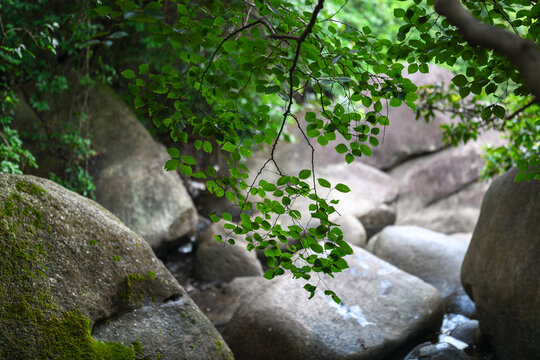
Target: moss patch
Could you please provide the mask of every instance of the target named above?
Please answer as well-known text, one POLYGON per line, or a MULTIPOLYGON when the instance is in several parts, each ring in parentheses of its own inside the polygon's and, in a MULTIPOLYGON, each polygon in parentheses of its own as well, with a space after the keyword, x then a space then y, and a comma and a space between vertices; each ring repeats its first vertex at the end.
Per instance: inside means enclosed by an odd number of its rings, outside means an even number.
POLYGON ((149 271, 147 278, 144 274, 133 273, 127 274, 124 279, 124 282, 126 289, 123 293, 122 297, 130 303, 140 304, 146 293, 146 287, 145 282, 154 280, 156 274, 152 271, 149 271))
POLYGON ((32 204, 41 202, 46 196, 46 191, 34 184, 21 180, 15 184, 13 193, 1 197, 0 205, 0 359, 23 359, 27 360, 40 359, 86 359, 90 360, 121 359, 135 359, 135 351, 133 347, 127 347, 119 343, 97 341, 92 338, 88 319, 75 309, 68 311, 59 308, 53 302, 50 288, 47 284, 51 275, 48 270, 48 265, 55 257, 47 243, 42 238, 50 233, 50 228, 44 225, 43 214, 32 204))

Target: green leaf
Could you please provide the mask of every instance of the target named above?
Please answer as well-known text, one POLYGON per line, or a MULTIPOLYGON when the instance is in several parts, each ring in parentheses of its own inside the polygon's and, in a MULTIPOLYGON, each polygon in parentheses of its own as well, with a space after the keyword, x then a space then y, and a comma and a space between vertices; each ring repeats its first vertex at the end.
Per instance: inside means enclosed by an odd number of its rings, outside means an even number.
POLYGON ((392 98, 390 101, 390 106, 394 107, 398 107, 401 106, 402 102, 403 101, 397 98, 392 98))
POLYGON ((212 144, 208 141, 204 141, 203 146, 203 150, 207 153, 212 153, 212 144))
POLYGON ((143 98, 139 95, 134 98, 134 104, 137 109, 143 107, 145 104, 145 102, 143 98))
POLYGON ((505 117, 505 113, 506 113, 505 109, 501 106, 497 105, 495 105, 492 110, 492 113, 497 117, 501 119, 504 119, 505 117))
POLYGON ((222 219, 228 221, 232 221, 232 215, 230 213, 226 212, 222 212, 221 215, 222 219))
POLYGON ((264 273, 263 278, 270 280, 274 278, 275 276, 275 271, 271 269, 269 269, 264 273))
POLYGON ((271 256, 269 257, 267 257, 267 263, 268 267, 273 268, 277 267, 278 263, 277 259, 275 257, 271 256))
POLYGON ((239 148, 239 153, 244 157, 250 157, 251 155, 251 149, 249 147, 243 146, 239 148))
POLYGON ((342 143, 338 145, 335 148, 336 152, 340 153, 341 154, 346 153, 348 150, 347 146, 344 144, 342 143))
POLYGON ((516 164, 519 170, 523 172, 529 171, 529 164, 527 160, 521 159, 516 162, 516 164))
POLYGON ((463 74, 458 74, 460 75, 456 75, 453 79, 452 77, 452 81, 456 86, 461 87, 462 87, 468 84, 468 80, 467 79, 463 74))
POLYGON ((347 193, 351 191, 349 187, 347 185, 340 183, 338 183, 335 187, 335 189, 343 193, 347 193))
POLYGON ((299 172, 299 178, 302 179, 306 179, 310 177, 311 175, 311 170, 304 169, 299 172))
POLYGON ((394 17, 398 18, 402 18, 405 14, 405 10, 401 8, 395 8, 393 14, 394 12, 394 17))
POLYGON ((165 169, 168 171, 172 171, 177 170, 180 164, 179 160, 177 159, 169 159, 165 164, 165 169))
POLYGON ((138 68, 139 72, 139 75, 143 75, 147 73, 149 70, 149 65, 147 64, 141 64, 141 66, 140 64, 138 68))
POLYGON ((174 148, 168 148, 167 150, 169 154, 172 158, 178 158, 180 155, 180 151, 178 149, 174 148))
POLYGON ((223 150, 228 152, 232 152, 236 150, 237 146, 229 142, 226 142, 223 146, 222 148, 223 150))
POLYGON ((316 179, 318 180, 319 185, 326 188, 330 188, 331 186, 330 182, 325 179, 321 178, 316 179))
POLYGON ((182 161, 184 164, 191 165, 196 165, 196 161, 195 160, 192 156, 186 155, 182 157, 182 161))
POLYGON ((418 65, 413 63, 408 66, 408 74, 412 74, 417 72, 418 70, 418 65))
POLYGON ((134 71, 129 69, 127 70, 123 70, 125 71, 121 72, 122 76, 129 80, 136 78, 134 77, 136 76, 134 71))
POLYGON ((368 148, 370 147, 364 144, 363 143, 360 147, 360 151, 365 155, 367 156, 371 156, 372 152, 371 153, 371 148, 368 148))
POLYGON ((310 247, 310 249, 317 253, 322 253, 324 252, 323 248, 320 244, 316 243, 311 243, 309 247, 310 247))

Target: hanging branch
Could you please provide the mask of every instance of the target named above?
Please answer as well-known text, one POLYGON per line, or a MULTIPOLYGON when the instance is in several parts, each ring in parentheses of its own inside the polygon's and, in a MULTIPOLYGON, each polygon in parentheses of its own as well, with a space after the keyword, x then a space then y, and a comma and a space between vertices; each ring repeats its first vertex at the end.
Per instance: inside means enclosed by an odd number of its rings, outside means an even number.
POLYGON ((532 93, 536 96, 536 101, 540 106, 540 48, 536 43, 522 38, 505 30, 492 26, 483 23, 474 17, 464 8, 459 0, 435 0, 435 10, 441 15, 445 16, 452 25, 456 26, 466 41, 473 46, 480 46, 497 51, 509 59, 515 65, 516 65, 532 93))

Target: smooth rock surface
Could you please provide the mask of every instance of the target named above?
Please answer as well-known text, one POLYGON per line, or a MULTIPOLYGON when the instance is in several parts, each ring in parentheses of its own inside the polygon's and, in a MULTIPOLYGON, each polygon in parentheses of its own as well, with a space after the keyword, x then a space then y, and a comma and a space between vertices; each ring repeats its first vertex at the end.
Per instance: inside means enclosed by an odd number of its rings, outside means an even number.
POLYGON ((156 142, 138 120, 131 110, 108 87, 100 86, 89 97, 90 119, 90 130, 93 135, 93 146, 103 156, 93 172, 96 189, 96 200, 116 215, 128 226, 145 238, 155 250, 183 236, 193 232, 197 223, 197 215, 193 204, 177 172, 169 172, 164 169, 165 162, 170 158, 164 146, 156 142))
POLYGON ((399 183, 399 200, 397 204, 397 211, 401 219, 407 217, 411 214, 451 196, 478 181, 480 172, 486 162, 481 158, 483 144, 498 144, 502 142, 499 133, 491 131, 483 134, 475 141, 470 141, 463 146, 448 148, 435 153, 408 161, 392 169, 389 173, 394 180, 399 183))
POLYGON ((195 273, 198 278, 205 281, 221 281, 228 282, 232 280, 236 277, 251 276, 261 276, 263 273, 262 266, 255 251, 250 252, 246 248, 247 243, 242 236, 237 235, 223 228, 224 221, 210 225, 204 232, 200 234, 197 240, 198 245, 196 250, 195 261, 195 273), (220 243, 214 238, 214 235, 221 235, 224 241, 228 239, 232 239, 236 242, 233 246, 226 242, 220 243))
POLYGON ((529 359, 540 359, 540 181, 514 183, 513 179, 518 169, 514 169, 494 180, 484 198, 479 219, 463 264, 461 275, 462 284, 469 295, 475 302, 480 328, 483 334, 489 338, 498 360, 529 359))
POLYGON ((150 359, 208 359, 213 355, 217 359, 233 359, 232 354, 223 340, 215 337, 216 329, 200 311, 192 301, 185 303, 185 298, 181 297, 177 300, 164 303, 147 305, 130 313, 124 314, 110 322, 103 323, 94 327, 93 334, 94 338, 107 341, 119 341, 128 345, 135 339, 139 339, 145 358, 150 359))
MULTIPOLYGON (((126 333, 124 346, 118 343, 103 344, 94 341, 89 334, 95 323, 114 323, 114 316, 127 314, 142 306, 159 304, 174 299, 183 301, 185 312, 205 326, 205 345, 194 359, 207 359, 218 355, 214 341, 224 341, 185 292, 154 254, 146 241, 123 224, 115 216, 93 201, 78 195, 50 181, 36 177, 0 174, 0 303, 0 359, 42 359, 49 358, 78 359, 93 359, 96 354, 112 359, 134 359, 132 343, 138 341, 153 352, 161 352, 160 348, 149 348, 155 343, 147 342, 153 333, 139 333, 140 337, 132 338, 126 333)), ((172 334, 191 334, 193 329, 179 322, 170 324, 172 334)), ((178 359, 181 354, 177 354, 162 359, 178 359)))
POLYGON ((471 320, 459 325, 454 329, 450 332, 450 336, 455 338, 466 343, 470 347, 474 346, 476 334, 479 329, 479 324, 478 320, 471 320))
POLYGON ((444 300, 446 313, 458 313, 469 317, 474 311, 474 305, 465 293, 460 281, 460 268, 468 246, 462 242, 454 238, 422 228, 411 226, 389 226, 369 240, 367 249, 380 258, 408 273, 418 277, 437 288, 444 300))
POLYGON ((236 359, 319 359, 382 359, 408 341, 424 334, 435 332, 440 326, 443 314, 441 298, 435 288, 379 259, 362 249, 353 246, 354 254, 347 258, 350 268, 339 274, 334 279, 324 278, 325 283, 341 297, 342 303, 338 305, 319 289, 310 301, 301 281, 285 276, 273 280, 262 289, 256 289, 256 294, 247 292, 246 297, 222 333, 235 354, 236 359))
POLYGON ((261 276, 254 277, 237 277, 229 283, 225 284, 220 288, 211 288, 204 291, 193 294, 192 298, 202 311, 218 330, 222 331, 228 323, 238 308, 246 301, 259 295, 270 282, 261 276))
POLYGON ((413 225, 421 227, 445 234, 464 233, 472 233, 479 216, 482 199, 489 186, 489 182, 481 181, 467 186, 455 194, 440 200, 416 212, 406 215, 399 213, 397 223, 399 225, 413 225))
POLYGON ((436 344, 428 345, 419 349, 418 354, 418 360, 469 360, 469 357, 465 353, 454 346, 448 343, 440 343, 436 344))

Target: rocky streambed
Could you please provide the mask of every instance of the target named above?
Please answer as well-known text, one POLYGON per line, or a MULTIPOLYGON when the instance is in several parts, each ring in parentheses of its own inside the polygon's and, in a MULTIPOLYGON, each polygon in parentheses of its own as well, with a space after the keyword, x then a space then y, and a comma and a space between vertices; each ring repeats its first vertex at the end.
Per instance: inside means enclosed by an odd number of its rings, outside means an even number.
MULTIPOLYGON (((319 277, 319 290, 332 289, 343 299, 339 305, 318 291, 310 301, 301 281, 284 276, 269 281, 261 277, 266 266, 262 255, 246 250, 243 237, 235 237, 236 246, 217 243, 212 236, 224 230, 205 218, 211 212, 220 212, 232 205, 221 198, 209 197, 201 184, 184 183, 178 174, 162 170, 167 148, 154 140, 132 113, 107 86, 97 86, 89 95, 89 125, 98 134, 94 142, 100 155, 92 169, 97 188, 97 204, 45 179, 32 176, 0 175, 0 359, 232 359, 330 359, 409 360, 462 359, 540 359, 540 236, 540 183, 513 183, 515 169, 490 183, 477 181, 482 167, 481 145, 500 141, 498 134, 490 133, 460 148, 447 148, 442 141, 439 126, 453 121, 439 114, 429 126, 417 121, 407 108, 390 108, 395 124, 379 135, 380 145, 372 158, 348 165, 332 148, 315 146, 317 174, 333 183, 346 183, 352 190, 346 194, 327 194, 339 200, 337 221, 354 252, 347 260, 350 268, 334 278, 319 277)), ((309 147, 300 136, 297 143, 279 143, 274 156, 283 171, 294 173, 311 166, 309 147)), ((446 70, 435 67, 414 81, 420 84, 439 84, 453 77, 446 70)), ((25 126, 35 121, 23 102, 16 113, 16 124, 25 126)), ((252 158, 249 168, 256 170, 269 153, 263 149, 252 158)), ((51 103, 52 123, 64 113, 61 100, 51 103)), ((266 168, 260 174, 266 181, 276 178, 272 168, 266 168)), ((39 163, 55 163, 45 153, 35 152, 39 163)), ((294 203, 303 215, 309 214, 307 201, 294 203)), ((45 166, 36 175, 49 174, 45 166)))

